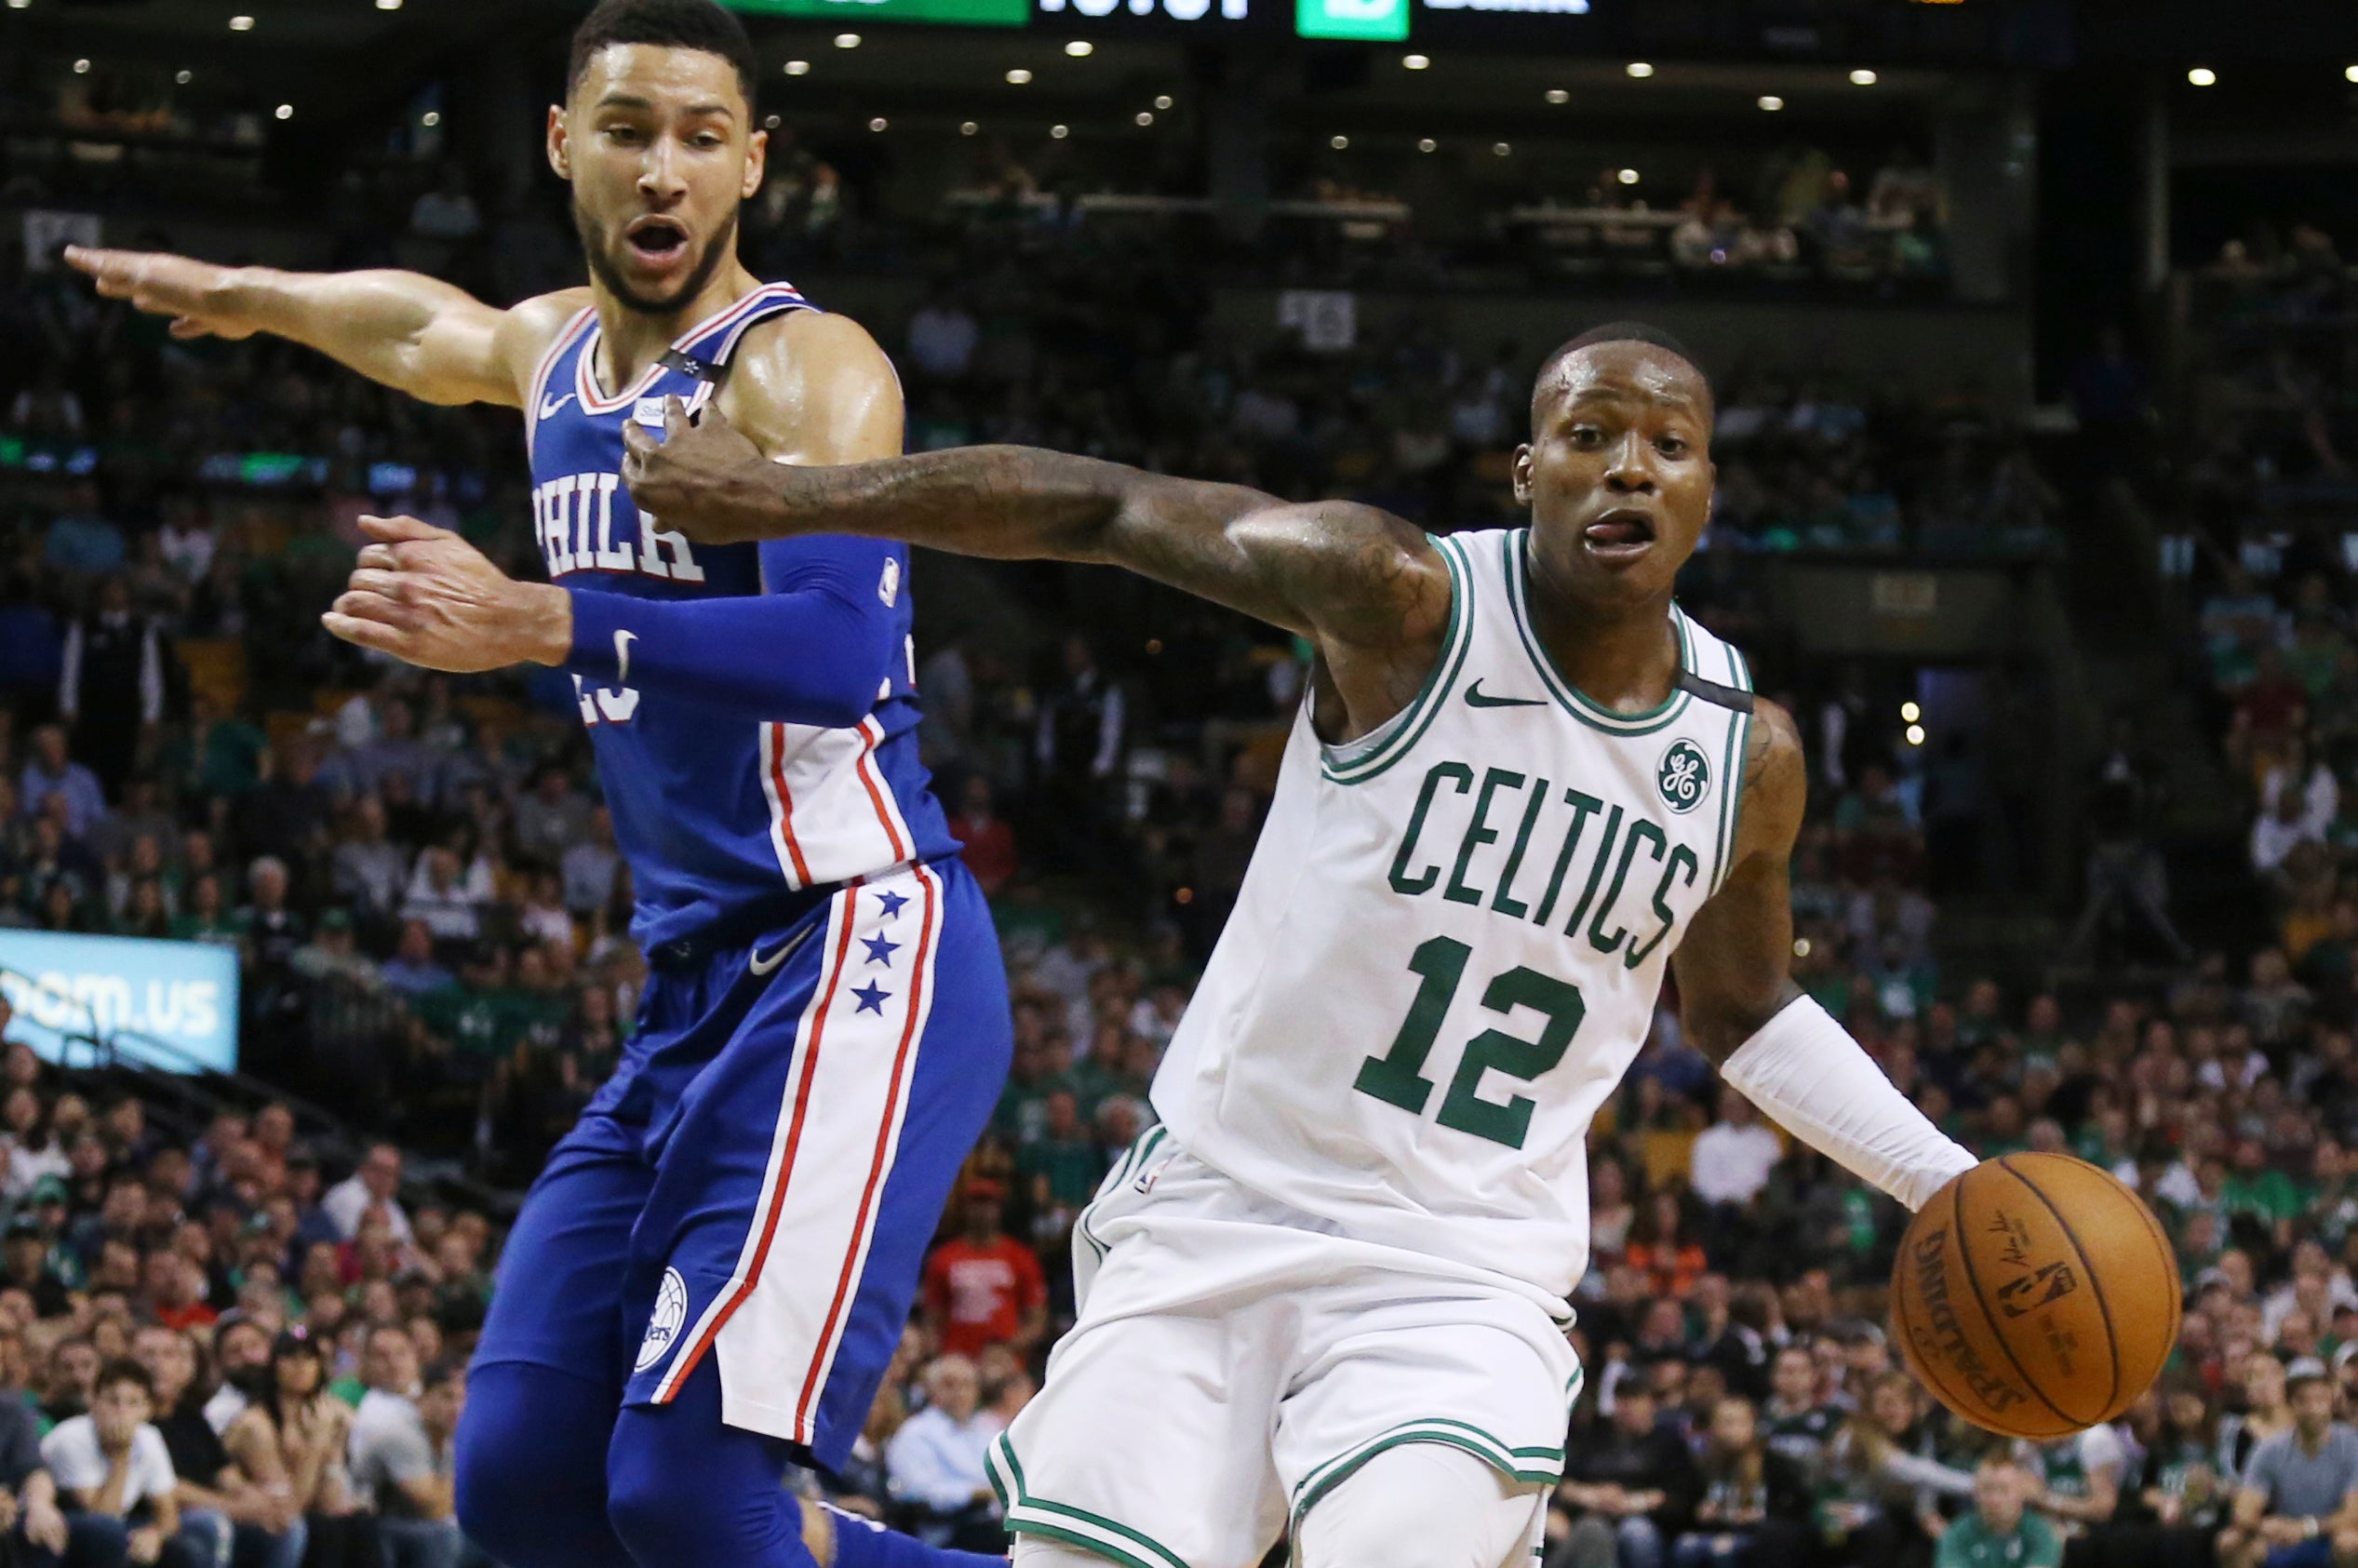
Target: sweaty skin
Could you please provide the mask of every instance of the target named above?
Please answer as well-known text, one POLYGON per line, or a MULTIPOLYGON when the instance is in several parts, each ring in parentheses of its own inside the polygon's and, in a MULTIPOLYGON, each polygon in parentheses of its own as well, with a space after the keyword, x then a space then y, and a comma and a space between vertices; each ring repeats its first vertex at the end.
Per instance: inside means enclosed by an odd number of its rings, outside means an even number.
MULTIPOLYGON (((100 293, 170 317, 175 337, 279 335, 315 348, 371 379, 433 403, 523 406, 540 358, 583 305, 596 306, 601 335, 594 372, 607 388, 628 385, 685 330, 760 286, 733 252, 738 206, 759 187, 766 148, 731 65, 716 54, 649 45, 616 45, 599 51, 547 122, 547 158, 572 189, 576 222, 591 262, 592 282, 498 310, 431 277, 392 271, 306 275, 261 268, 228 268, 173 255, 69 248, 67 261, 95 278, 100 293), (653 225, 678 242, 649 255, 631 237, 653 225)), ((572 647, 571 596, 560 586, 512 580, 459 535, 408 517, 372 518, 347 590, 321 620, 333 635, 431 669, 470 673, 520 663, 562 663, 572 647)), ((845 463, 900 451, 903 410, 898 382, 888 359, 858 324, 839 315, 797 311, 762 323, 745 335, 714 404, 765 462, 845 463)))
MULTIPOLYGON (((633 427, 623 474, 636 502, 697 540, 722 543, 823 532, 887 537, 972 556, 1057 559, 1120 566, 1306 637, 1316 647, 1314 720, 1332 743, 1366 734, 1410 704, 1439 660, 1452 606, 1449 577, 1436 547, 1415 525, 1374 508, 1346 502, 1291 503, 1243 487, 1176 479, 1092 459, 1006 445, 971 448, 824 468, 779 469, 724 419, 706 414, 692 427, 674 406, 662 442, 633 427)), ((1531 437, 1514 455, 1514 490, 1532 514, 1533 617, 1550 658, 1590 700, 1619 712, 1642 712, 1667 698, 1680 664, 1669 612, 1673 583, 1708 518, 1715 476, 1708 453, 1712 405, 1707 382, 1686 359, 1649 343, 1611 341, 1551 361, 1534 388, 1531 437)), ((1674 957, 1689 1038, 1714 1062, 1722 1061, 1794 998, 1788 864, 1806 800, 1799 731, 1780 707, 1760 701, 1748 750, 1733 870, 1674 957)))

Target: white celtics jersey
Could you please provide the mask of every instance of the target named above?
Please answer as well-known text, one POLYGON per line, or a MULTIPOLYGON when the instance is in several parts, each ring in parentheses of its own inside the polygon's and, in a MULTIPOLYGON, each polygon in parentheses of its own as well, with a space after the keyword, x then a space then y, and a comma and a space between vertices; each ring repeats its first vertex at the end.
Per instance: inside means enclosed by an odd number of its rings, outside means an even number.
POLYGON ((1319 741, 1306 704, 1289 741, 1273 805, 1237 904, 1154 1085, 1153 1104, 1181 1145, 1208 1164, 1350 1235, 1507 1274, 1562 1297, 1585 1271, 1589 1232, 1585 1137, 1647 1035, 1667 963, 1693 916, 1728 874, 1751 704, 1748 666, 1735 650, 1673 610, 1685 670, 1665 704, 1644 715, 1614 714, 1588 701, 1554 669, 1527 615, 1527 529, 1463 533, 1437 542, 1453 577, 1454 612, 1437 671, 1410 707, 1363 738, 1337 747, 1319 741))

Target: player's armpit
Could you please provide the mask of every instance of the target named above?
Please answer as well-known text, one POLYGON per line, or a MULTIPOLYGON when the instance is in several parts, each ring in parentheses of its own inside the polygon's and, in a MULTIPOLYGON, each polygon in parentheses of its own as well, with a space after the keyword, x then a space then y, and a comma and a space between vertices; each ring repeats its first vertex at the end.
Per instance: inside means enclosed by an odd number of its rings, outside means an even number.
POLYGON ((1722 1063, 1800 993, 1789 974, 1793 943, 1789 864, 1806 805, 1806 767, 1799 732, 1789 715, 1774 704, 1759 701, 1748 739, 1733 870, 1712 898, 1697 912, 1672 959, 1688 1040, 1715 1065, 1722 1063))

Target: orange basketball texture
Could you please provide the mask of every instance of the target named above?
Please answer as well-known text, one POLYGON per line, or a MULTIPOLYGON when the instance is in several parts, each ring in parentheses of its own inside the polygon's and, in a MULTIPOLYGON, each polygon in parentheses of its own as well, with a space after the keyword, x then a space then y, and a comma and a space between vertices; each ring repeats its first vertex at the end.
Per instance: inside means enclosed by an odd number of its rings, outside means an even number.
POLYGON ((1966 1420, 1994 1432, 2029 1439, 2056 1438, 2116 1418, 2153 1383, 2177 1339, 2182 1308, 2181 1284, 2173 1252, 2158 1222, 2130 1188, 2093 1164, 2054 1154, 2019 1153, 1987 1161, 1949 1183, 1912 1218, 1895 1266, 1891 1306, 1897 1337, 1909 1368, 1943 1403, 1966 1420))

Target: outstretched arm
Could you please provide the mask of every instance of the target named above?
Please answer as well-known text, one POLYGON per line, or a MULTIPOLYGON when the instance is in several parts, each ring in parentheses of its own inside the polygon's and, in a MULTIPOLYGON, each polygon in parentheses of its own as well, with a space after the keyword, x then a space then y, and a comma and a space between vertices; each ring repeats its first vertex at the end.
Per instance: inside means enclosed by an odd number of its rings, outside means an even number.
POLYGON ((1436 657, 1452 602, 1446 566, 1421 529, 1373 507, 1340 502, 1289 504, 1246 487, 1177 479, 1093 459, 1012 446, 974 447, 826 468, 778 469, 725 423, 707 417, 692 427, 675 420, 660 442, 644 431, 630 431, 624 477, 638 503, 697 540, 727 541, 827 533, 891 538, 964 555, 998 558, 1045 558, 1120 566, 1314 639, 1359 729, 1380 722, 1411 698, 1436 657))
POLYGON ((563 321, 587 301, 585 289, 542 297, 502 312, 451 286, 418 274, 386 270, 303 275, 260 267, 228 267, 167 254, 68 247, 65 260, 95 279, 100 295, 128 301, 141 310, 170 316, 173 336, 239 339, 262 331, 313 347, 373 380, 433 404, 481 402, 515 407, 524 400, 522 382, 563 321))
POLYGON ((1792 939, 1789 864, 1805 807, 1806 775, 1800 736, 1789 716, 1773 704, 1758 703, 1748 742, 1734 870, 1695 918, 1673 959, 1688 1038, 1720 1067, 1725 1079, 1800 1139, 1915 1211, 1951 1178, 1977 1163, 1976 1157, 1938 1131, 1889 1080, 1852 1037, 1790 979, 1792 939))

